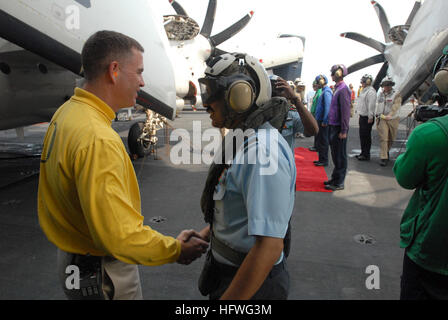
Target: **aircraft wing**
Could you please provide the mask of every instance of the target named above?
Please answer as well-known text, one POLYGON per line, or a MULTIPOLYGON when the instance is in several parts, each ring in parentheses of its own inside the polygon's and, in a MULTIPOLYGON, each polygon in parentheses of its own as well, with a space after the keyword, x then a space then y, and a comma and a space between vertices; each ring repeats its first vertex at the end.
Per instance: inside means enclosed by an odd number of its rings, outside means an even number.
POLYGON ((257 57, 260 57, 265 68, 268 69, 274 68, 294 62, 297 62, 298 60, 303 58, 304 46, 303 40, 301 38, 293 36, 286 37, 281 37, 270 40, 262 51, 260 50, 257 57))
POLYGON ((74 73, 79 75, 81 70, 81 62, 80 53, 84 43, 90 35, 99 30, 111 30, 123 33, 134 38, 141 43, 145 50, 144 56, 145 70, 143 75, 146 85, 141 89, 137 102, 143 106, 151 109, 170 119, 175 119, 176 93, 173 67, 167 53, 168 42, 163 27, 163 18, 161 14, 153 11, 149 1, 143 0, 124 1, 120 0, 97 1, 85 0, 60 0, 56 1, 44 0, 19 0, 17 1, 2 1, 0 8, 0 37, 42 57, 74 73))
POLYGON ((295 35, 284 34, 276 38, 270 39, 259 43, 255 42, 241 44, 234 47, 225 48, 230 51, 238 51, 245 52, 261 60, 260 61, 267 70, 272 70, 274 74, 278 75, 288 80, 293 80, 296 78, 301 76, 301 67, 303 59, 305 43, 305 38, 295 35))

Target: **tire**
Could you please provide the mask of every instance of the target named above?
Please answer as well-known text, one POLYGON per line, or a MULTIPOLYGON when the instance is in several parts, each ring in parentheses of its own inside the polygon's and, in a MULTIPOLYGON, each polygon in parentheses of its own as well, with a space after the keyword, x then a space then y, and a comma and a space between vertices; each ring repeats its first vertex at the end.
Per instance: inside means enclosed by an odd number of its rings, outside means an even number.
POLYGON ((149 154, 151 149, 151 144, 148 142, 143 142, 138 141, 138 139, 141 135, 143 131, 144 123, 145 122, 135 122, 130 128, 128 134, 128 145, 131 155, 136 155, 140 158, 145 157, 145 155, 149 154))

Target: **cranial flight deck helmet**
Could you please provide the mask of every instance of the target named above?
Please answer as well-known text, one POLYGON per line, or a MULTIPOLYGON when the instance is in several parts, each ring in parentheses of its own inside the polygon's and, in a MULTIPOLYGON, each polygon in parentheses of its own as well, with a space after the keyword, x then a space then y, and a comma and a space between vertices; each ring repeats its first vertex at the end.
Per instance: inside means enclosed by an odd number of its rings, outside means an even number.
POLYGON ((241 114, 251 109, 252 105, 260 106, 271 99, 271 86, 269 77, 264 68, 256 58, 242 53, 225 53, 208 61, 205 73, 205 77, 198 79, 200 86, 202 100, 204 104, 208 104, 219 99, 224 98, 229 115, 241 114))
POLYGON ((371 85, 373 81, 373 77, 369 74, 365 74, 361 79, 361 83, 365 83, 367 85, 371 85))
POLYGON ((343 78, 343 77, 347 76, 348 72, 347 68, 342 64, 338 64, 332 66, 330 71, 332 76, 335 76, 339 78, 343 78))
POLYGON ((443 95, 448 95, 448 46, 446 46, 443 51, 443 55, 438 59, 434 66, 433 71, 433 81, 437 88, 439 92, 443 95))
POLYGON ((328 80, 326 76, 322 74, 321 74, 317 76, 316 75, 315 81, 318 85, 323 86, 327 84, 328 82, 328 80))
POLYGON ((388 75, 387 77, 383 79, 380 85, 382 87, 387 86, 391 86, 392 88, 395 84, 395 83, 388 75))

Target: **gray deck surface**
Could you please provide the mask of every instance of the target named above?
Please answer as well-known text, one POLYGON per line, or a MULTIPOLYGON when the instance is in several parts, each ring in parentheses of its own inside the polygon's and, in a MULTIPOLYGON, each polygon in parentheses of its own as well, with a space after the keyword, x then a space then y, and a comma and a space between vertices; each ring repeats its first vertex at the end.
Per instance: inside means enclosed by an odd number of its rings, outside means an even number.
MULTIPOLYGON (((292 221, 292 248, 288 263, 291 281, 290 299, 398 299, 403 250, 399 248, 399 221, 412 192, 399 187, 393 176, 392 170, 393 162, 386 167, 380 167, 378 163, 378 140, 375 128, 373 134, 372 161, 360 163, 354 156, 360 149, 356 114, 351 121, 348 144, 349 162, 345 190, 332 193, 306 192, 297 192, 292 221), (367 277, 366 268, 370 265, 378 266, 380 271, 380 289, 367 289, 365 283, 367 277), (374 244, 360 244, 353 239, 358 234, 368 235, 374 238, 374 244)), ((56 275, 56 247, 48 241, 38 225, 37 214, 38 158, 0 159, 0 299, 65 299, 56 275)), ((158 154, 161 160, 155 160, 151 157, 134 161, 134 166, 139 180, 145 223, 164 234, 175 236, 182 230, 192 228, 199 230, 204 226, 199 201, 208 169, 208 165, 172 165, 169 160, 170 146, 166 144, 159 147, 158 154), (151 218, 162 216, 165 220, 161 222, 151 222, 151 218)), ((140 267, 144 298, 153 300, 162 299, 203 299, 197 288, 197 281, 203 261, 202 257, 188 266, 173 264, 156 267, 140 267)), ((0 143, 4 152, 2 158, 14 156, 18 143, 41 143, 47 125, 37 125, 25 128, 25 140, 15 138, 14 130, 0 131, 0 143)), ((210 127, 209 115, 203 112, 184 111, 171 125, 176 128, 184 128, 192 132, 192 120, 202 120, 202 130, 210 127)), ((406 119, 401 122, 399 133, 391 156, 395 157, 405 149, 406 119)), ((127 130, 134 121, 116 122, 112 125, 126 141, 127 130)), ((296 147, 309 147, 312 143, 312 138, 296 139, 296 147)), ((331 175, 332 165, 330 160, 330 166, 325 169, 331 175)), ((407 111, 403 109, 400 114, 406 115, 407 111)))

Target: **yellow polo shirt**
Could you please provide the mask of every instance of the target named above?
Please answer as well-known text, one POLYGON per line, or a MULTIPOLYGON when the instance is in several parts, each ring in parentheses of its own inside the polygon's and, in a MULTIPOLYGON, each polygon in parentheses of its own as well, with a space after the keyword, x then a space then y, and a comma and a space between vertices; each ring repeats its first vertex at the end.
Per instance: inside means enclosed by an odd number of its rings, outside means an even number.
POLYGON ((57 110, 52 119, 45 137, 41 160, 38 193, 38 213, 40 225, 49 240, 61 249, 67 252, 99 256, 110 255, 126 263, 148 265, 159 265, 176 261, 181 251, 180 242, 172 237, 163 235, 143 224, 144 219, 141 213, 141 202, 138 184, 134 169, 120 137, 111 127, 111 123, 115 116, 114 111, 103 101, 91 93, 76 87, 74 96, 57 110))

